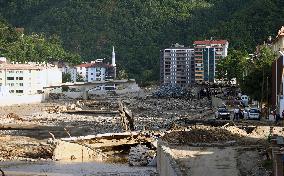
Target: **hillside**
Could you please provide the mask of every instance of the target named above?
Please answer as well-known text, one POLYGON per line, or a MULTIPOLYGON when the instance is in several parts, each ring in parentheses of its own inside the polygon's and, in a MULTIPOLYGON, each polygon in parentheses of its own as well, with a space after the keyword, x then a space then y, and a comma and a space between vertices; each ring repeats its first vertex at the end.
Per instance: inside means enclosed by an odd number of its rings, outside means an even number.
POLYGON ((274 35, 284 22, 284 17, 283 2, 280 0, 162 0, 148 0, 146 1, 136 0, 63 0, 59 1, 55 0, 2 0, 0 3, 0 10, 1 14, 8 22, 17 27, 24 27, 27 33, 43 33, 49 36, 57 33, 63 41, 64 47, 69 50, 80 54, 85 60, 89 60, 97 58, 110 58, 112 46, 115 46, 119 66, 126 69, 131 76, 142 81, 157 80, 159 77, 159 50, 169 46, 173 43, 179 43, 187 45, 191 45, 193 40, 202 39, 208 39, 211 37, 218 39, 228 39, 232 47, 244 50, 252 51, 256 44, 260 43, 270 35, 274 35))

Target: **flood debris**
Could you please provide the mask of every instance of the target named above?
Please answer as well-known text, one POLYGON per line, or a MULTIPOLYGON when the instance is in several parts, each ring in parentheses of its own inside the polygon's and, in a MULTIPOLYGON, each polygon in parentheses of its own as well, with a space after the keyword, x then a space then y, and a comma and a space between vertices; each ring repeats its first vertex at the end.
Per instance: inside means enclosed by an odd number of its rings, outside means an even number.
POLYGON ((82 110, 82 108, 77 106, 76 104, 73 104, 69 105, 65 105, 50 107, 46 109, 45 108, 46 112, 51 113, 58 113, 67 112, 69 110, 73 110, 78 111, 82 110))
POLYGON ((121 124, 124 130, 127 131, 134 131, 134 120, 132 112, 125 106, 124 106, 122 102, 119 102, 119 111, 121 119, 121 124))
MULTIPOLYGON (((193 88, 187 90, 174 86, 163 86, 157 91, 153 90, 154 94, 147 92, 149 94, 105 95, 96 96, 89 100, 79 100, 64 99, 64 97, 54 97, 59 99, 52 99, 47 102, 39 104, 5 108, 0 108, 0 116, 3 117, 0 126, 0 160, 29 160, 33 161, 45 159, 50 159, 65 161, 112 161, 112 158, 119 158, 119 162, 123 162, 132 166, 146 166, 154 162, 157 145, 151 146, 158 138, 164 140, 173 145, 185 145, 188 147, 194 147, 207 148, 214 147, 219 144, 216 148, 250 146, 250 145, 265 146, 265 142, 270 133, 267 122, 245 121, 236 122, 215 120, 210 98, 206 97, 199 99, 191 94, 193 88), (53 138, 49 140, 50 134, 54 134, 53 138)), ((275 127, 272 131, 277 134, 284 135, 283 128, 279 127, 275 127)))
POLYGON ((22 117, 21 119, 20 116, 14 113, 9 113, 9 115, 8 113, 6 117, 10 119, 18 120, 19 121, 23 121, 22 117))
POLYGON ((162 84, 157 91, 153 93, 153 95, 154 97, 163 98, 171 97, 176 98, 189 98, 191 95, 191 93, 187 90, 186 89, 181 87, 176 84, 162 84))
POLYGON ((131 147, 129 154, 129 157, 128 162, 130 166, 146 166, 152 161, 155 156, 155 151, 151 150, 146 146, 144 145, 140 145, 140 144, 134 147, 131 147))

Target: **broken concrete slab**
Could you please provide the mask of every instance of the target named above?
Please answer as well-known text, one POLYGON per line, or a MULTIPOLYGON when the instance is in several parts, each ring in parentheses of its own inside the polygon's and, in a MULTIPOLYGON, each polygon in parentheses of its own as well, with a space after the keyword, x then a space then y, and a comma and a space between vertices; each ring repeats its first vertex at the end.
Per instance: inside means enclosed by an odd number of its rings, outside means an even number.
POLYGON ((101 152, 85 145, 74 143, 58 140, 55 148, 53 154, 52 159, 60 161, 69 161, 73 160, 82 161, 101 161, 103 160, 103 156, 101 152))

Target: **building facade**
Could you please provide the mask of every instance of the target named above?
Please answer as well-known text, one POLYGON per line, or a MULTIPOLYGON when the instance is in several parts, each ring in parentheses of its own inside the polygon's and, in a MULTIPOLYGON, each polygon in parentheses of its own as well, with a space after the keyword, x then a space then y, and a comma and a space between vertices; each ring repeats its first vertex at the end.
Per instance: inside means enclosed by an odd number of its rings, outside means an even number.
POLYGON ((85 83, 86 82, 102 81, 114 79, 116 78, 116 61, 114 48, 113 46, 112 55, 112 62, 111 64, 107 63, 108 64, 104 63, 104 59, 98 59, 94 61, 88 62, 90 63, 85 63, 78 65, 74 67, 65 67, 63 73, 69 73, 71 76, 72 83, 77 81, 77 77, 81 77, 85 83))
POLYGON ((184 45, 183 45, 176 44, 171 47, 163 50, 161 51, 160 62, 160 83, 162 84, 166 84, 168 83, 180 85, 182 87, 184 87, 194 82, 194 49, 192 49, 188 47, 184 47, 184 45))
POLYGON ((272 93, 271 99, 272 107, 276 109, 278 113, 280 113, 281 114, 284 109, 284 57, 284 27, 282 27, 278 32, 278 34, 271 44, 272 49, 275 53, 276 57, 276 59, 272 65, 272 88, 271 95, 272 93))
POLYGON ((195 81, 198 82, 215 82, 216 68, 217 62, 227 56, 229 44, 227 40, 205 40, 203 41, 195 41, 194 43, 195 73, 195 81))
POLYGON ((62 83, 62 73, 57 67, 53 65, 41 64, 12 64, 2 63, 0 66, 0 86, 6 89, 8 88, 11 95, 32 95, 42 93, 44 87, 59 85, 62 83))
POLYGON ((113 73, 114 67, 108 64, 105 64, 101 62, 92 62, 90 63, 81 64, 77 66, 76 65, 77 74, 81 76, 85 82, 104 81, 109 79, 113 79, 114 77, 114 71, 113 73))

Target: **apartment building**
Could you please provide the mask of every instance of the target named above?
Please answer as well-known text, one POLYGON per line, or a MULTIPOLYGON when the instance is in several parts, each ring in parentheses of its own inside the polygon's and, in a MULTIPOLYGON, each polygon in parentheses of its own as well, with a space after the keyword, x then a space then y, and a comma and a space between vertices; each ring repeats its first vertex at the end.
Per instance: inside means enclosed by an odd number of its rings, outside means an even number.
MULTIPOLYGON (((104 63, 104 59, 98 59, 89 63, 84 63, 79 65, 75 67, 76 71, 77 74, 83 78, 84 82, 103 81, 113 79, 117 78, 116 77, 116 61, 114 48, 113 46, 112 57, 112 62, 111 64, 107 63, 108 64, 104 63)), ((71 76, 74 75, 73 70, 71 76)))
POLYGON ((114 77, 113 72, 112 73, 113 68, 111 65, 100 62, 94 61, 95 62, 81 64, 77 66, 76 65, 77 74, 81 76, 85 82, 103 81, 109 79, 110 79, 114 77))
POLYGON ((198 82, 215 82, 216 68, 217 62, 227 56, 229 43, 227 40, 205 40, 203 41, 195 41, 194 43, 195 73, 195 81, 198 82))
POLYGON ((272 107, 276 109, 278 113, 282 113, 284 109, 284 26, 282 26, 277 35, 273 40, 271 44, 272 49, 275 53, 276 57, 274 62, 272 65, 272 74, 271 85, 272 83, 271 90, 271 103, 272 107))
POLYGON ((2 63, 0 66, 0 87, 4 88, 8 88, 11 95, 30 95, 42 93, 44 87, 59 85, 62 83, 62 72, 56 67, 52 65, 42 64, 12 64, 2 63))
POLYGON ((177 84, 183 87, 184 87, 194 82, 194 49, 192 49, 183 45, 176 44, 171 47, 163 50, 161 51, 160 62, 160 83, 162 84, 166 83, 177 84))

